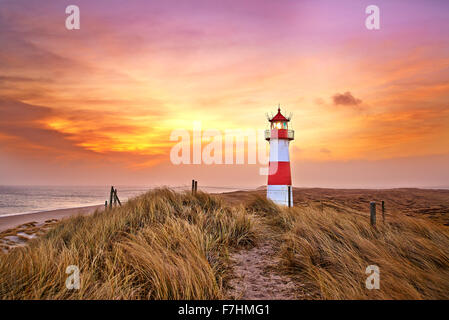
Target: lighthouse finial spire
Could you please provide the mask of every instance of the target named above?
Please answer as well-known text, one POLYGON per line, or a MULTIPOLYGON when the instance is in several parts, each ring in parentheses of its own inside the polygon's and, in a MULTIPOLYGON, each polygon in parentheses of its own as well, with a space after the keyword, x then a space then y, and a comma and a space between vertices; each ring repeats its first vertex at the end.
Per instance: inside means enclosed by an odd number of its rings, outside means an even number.
POLYGON ((280 112, 280 103, 278 103, 278 112, 280 112))

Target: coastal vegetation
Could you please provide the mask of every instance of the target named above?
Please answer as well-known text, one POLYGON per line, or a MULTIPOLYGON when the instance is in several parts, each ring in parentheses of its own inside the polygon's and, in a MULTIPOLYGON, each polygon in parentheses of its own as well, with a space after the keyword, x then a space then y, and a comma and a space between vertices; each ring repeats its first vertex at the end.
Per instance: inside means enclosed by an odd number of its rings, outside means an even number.
MULTIPOLYGON (((346 211, 339 207, 323 206, 313 201, 298 203, 292 208, 280 207, 261 196, 252 196, 239 203, 226 200, 226 196, 203 193, 178 193, 168 189, 157 189, 127 201, 123 206, 97 211, 91 215, 71 217, 56 223, 38 237, 29 240, 26 245, 0 253, 0 299, 229 299, 230 281, 236 278, 233 255, 262 245, 273 244, 263 257, 274 254, 277 265, 267 272, 277 272, 288 278, 298 291, 297 297, 308 299, 449 299, 449 232, 448 227, 428 220, 398 215, 391 216, 384 222, 380 221, 373 228, 366 214, 353 209, 346 211), (66 287, 68 265, 79 267, 80 289, 70 289, 66 287), (379 271, 379 289, 367 288, 367 267, 375 265, 379 271)), ((242 263, 253 263, 258 257, 256 249, 250 259, 241 259, 242 263)))

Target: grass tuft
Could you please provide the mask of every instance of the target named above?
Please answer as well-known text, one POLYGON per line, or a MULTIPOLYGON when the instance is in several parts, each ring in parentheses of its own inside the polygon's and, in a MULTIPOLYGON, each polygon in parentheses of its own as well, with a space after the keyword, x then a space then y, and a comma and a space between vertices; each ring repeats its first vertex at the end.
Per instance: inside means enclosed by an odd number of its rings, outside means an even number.
POLYGON ((325 299, 449 299, 449 232, 446 228, 421 219, 405 217, 397 217, 391 222, 385 224, 379 223, 375 229, 369 224, 369 217, 339 212, 329 209, 322 211, 315 207, 284 209, 283 213, 289 216, 291 223, 283 235, 283 242, 280 252, 282 269, 307 285, 310 292, 316 292, 314 298, 325 299), (380 290, 368 290, 364 284, 369 274, 364 274, 368 265, 377 265, 380 270, 380 290))
POLYGON ((31 240, 27 246, 15 248, 8 253, 0 253, 0 298, 5 299, 224 299, 224 289, 227 279, 229 249, 254 245, 256 241, 256 224, 252 216, 247 214, 243 207, 228 208, 218 197, 199 192, 194 196, 189 193, 176 193, 168 189, 157 189, 130 200, 122 206, 106 211, 96 211, 93 215, 72 217, 59 223, 39 239, 31 240), (65 271, 70 264, 80 267, 81 288, 77 290, 66 290, 65 283, 68 276, 65 271))

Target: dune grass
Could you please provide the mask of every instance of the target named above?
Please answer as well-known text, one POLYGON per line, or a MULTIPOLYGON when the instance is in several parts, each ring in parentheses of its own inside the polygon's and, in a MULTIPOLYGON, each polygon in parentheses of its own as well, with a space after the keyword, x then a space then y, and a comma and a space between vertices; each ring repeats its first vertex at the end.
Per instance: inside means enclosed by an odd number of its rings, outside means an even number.
POLYGON ((279 253, 283 270, 306 285, 309 292, 315 293, 313 297, 317 299, 449 299, 449 235, 448 228, 420 219, 403 216, 392 217, 384 224, 380 221, 374 229, 369 222, 369 217, 352 213, 338 212, 331 208, 325 208, 322 212, 319 206, 311 204, 307 207, 281 208, 276 206, 271 202, 261 197, 256 199, 248 206, 248 210, 263 216, 281 234, 282 244, 279 253), (364 274, 368 265, 377 265, 380 270, 380 289, 368 290, 364 284, 369 274, 364 274))
POLYGON ((176 193, 168 189, 158 189, 132 199, 122 206, 106 211, 97 211, 93 215, 73 217, 58 223, 42 237, 29 241, 29 245, 12 249, 9 253, 0 253, 0 299, 226 299, 227 282, 231 274, 229 252, 239 248, 255 246, 261 233, 260 223, 266 223, 274 236, 280 239, 278 253, 280 260, 278 271, 284 272, 303 285, 314 299, 449 299, 449 232, 447 228, 421 219, 397 216, 389 218, 385 225, 380 221, 375 229, 370 225, 368 216, 360 212, 347 212, 329 207, 322 209, 313 203, 292 208, 280 207, 262 197, 257 197, 245 206, 225 204, 219 197, 200 192, 194 196, 189 193, 176 193), (64 286, 68 275, 64 272, 70 264, 80 268, 81 286, 80 290, 69 290, 64 286), (377 265, 380 270, 380 290, 368 290, 365 286, 367 265, 377 265))
POLYGON ((63 220, 41 238, 30 241, 28 246, 11 249, 10 253, 0 254, 0 298, 5 299, 223 299, 228 266, 228 249, 254 245, 257 236, 255 220, 241 207, 227 207, 219 198, 200 192, 194 196, 188 193, 179 194, 167 189, 158 189, 133 199, 122 206, 106 211, 98 211, 90 216, 79 216, 63 220), (69 290, 64 286, 68 276, 65 272, 68 265, 77 265, 80 270, 81 286, 79 290, 69 290))

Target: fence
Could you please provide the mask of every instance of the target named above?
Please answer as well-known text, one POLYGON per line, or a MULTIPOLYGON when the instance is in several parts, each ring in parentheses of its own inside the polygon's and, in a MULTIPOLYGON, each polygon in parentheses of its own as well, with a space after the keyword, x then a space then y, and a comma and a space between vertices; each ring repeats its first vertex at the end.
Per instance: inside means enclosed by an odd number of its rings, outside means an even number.
MULTIPOLYGON (((111 209, 113 205, 116 206, 117 206, 117 204, 121 206, 122 205, 117 194, 117 189, 112 186, 111 187, 109 199, 109 209, 111 209)), ((106 199, 105 204, 105 209, 108 209, 108 202, 106 199)))
MULTIPOLYGON (((117 194, 117 189, 111 186, 109 201, 105 200, 105 209, 111 209, 113 206, 122 205, 120 200, 117 194)), ((225 190, 234 191, 258 191, 257 189, 251 188, 243 188, 236 186, 225 186, 221 187, 217 186, 202 186, 203 189, 214 190, 227 191, 225 190)), ((370 205, 370 222, 373 227, 375 227, 377 222, 376 211, 376 202, 371 200, 370 205)), ((293 195, 292 191, 291 186, 288 186, 288 198, 287 203, 288 207, 293 207, 293 195)), ((198 181, 192 178, 191 187, 191 191, 192 195, 196 195, 198 190, 198 181)), ((383 199, 381 202, 382 222, 385 223, 385 217, 386 211, 385 202, 383 199)), ((171 186, 168 188, 175 190, 182 190, 187 191, 190 187, 187 185, 183 185, 179 186, 171 186)), ((325 204, 327 206, 333 207, 337 204, 327 203, 321 200, 314 200, 320 202, 321 213, 323 212, 325 204)), ((352 211, 357 214, 361 215, 361 213, 356 210, 352 210, 351 208, 343 208, 347 211, 352 211)), ((285 193, 285 191, 269 191, 275 193, 285 193)))

